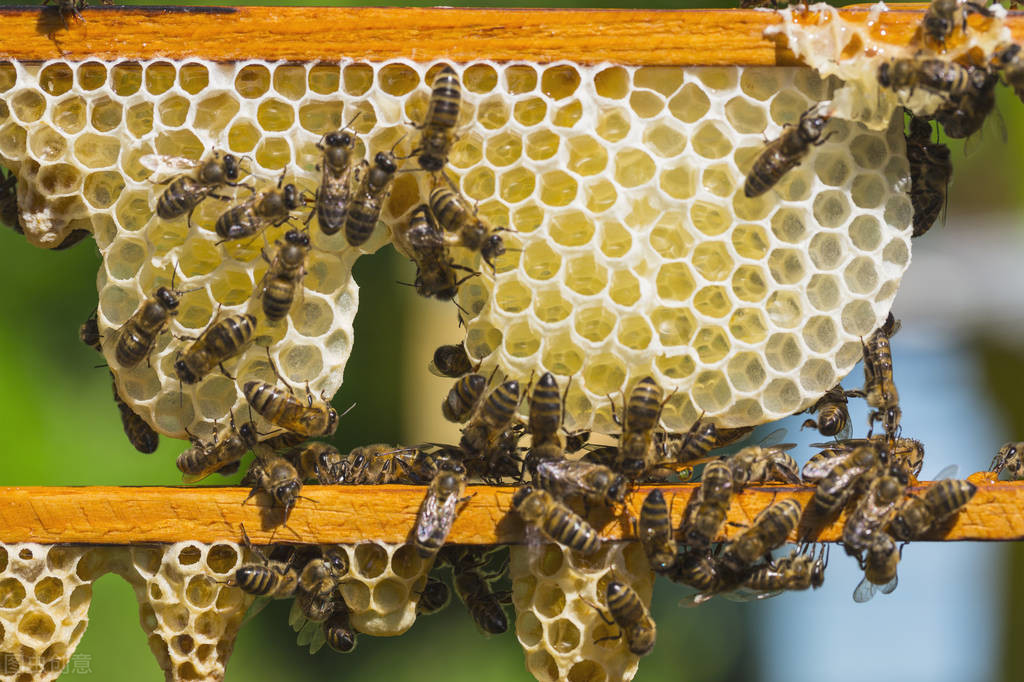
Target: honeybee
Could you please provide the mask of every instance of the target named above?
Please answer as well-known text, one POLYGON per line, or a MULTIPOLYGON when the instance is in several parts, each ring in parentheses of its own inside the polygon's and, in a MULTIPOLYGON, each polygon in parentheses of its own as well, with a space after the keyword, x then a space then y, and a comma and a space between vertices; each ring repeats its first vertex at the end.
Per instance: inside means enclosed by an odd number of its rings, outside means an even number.
POLYGON ((788 172, 800 164, 812 146, 821 146, 833 133, 821 137, 824 129, 831 117, 831 113, 820 113, 819 108, 815 106, 803 113, 795 126, 787 126, 778 138, 770 142, 754 162, 744 186, 744 195, 749 198, 760 196, 772 188, 788 172))
POLYGON ((448 421, 459 423, 468 420, 487 387, 488 379, 482 375, 473 373, 462 377, 456 381, 442 404, 442 413, 448 421))
POLYGON ((454 130, 458 120, 461 97, 461 87, 457 74, 450 66, 445 65, 434 79, 428 109, 423 125, 421 138, 417 149, 420 154, 418 158, 421 169, 431 172, 437 172, 443 168, 455 139, 454 130))
POLYGON ((140 306, 118 330, 114 357, 123 368, 128 369, 135 367, 144 359, 148 359, 158 336, 172 316, 177 315, 179 303, 178 294, 171 289, 164 287, 159 287, 151 298, 144 300, 140 306))
POLYGON ((507 631, 508 621, 502 603, 510 599, 509 592, 495 592, 490 584, 497 577, 489 575, 482 570, 488 559, 483 550, 462 547, 458 548, 451 547, 445 549, 446 559, 451 566, 455 591, 466 606, 474 622, 480 630, 487 634, 501 634, 507 631))
POLYGON ((873 427, 875 421, 882 421, 888 439, 894 439, 901 415, 898 392, 893 379, 893 368, 890 338, 899 330, 900 324, 890 313, 885 323, 874 332, 867 343, 862 342, 865 378, 864 393, 867 404, 876 409, 869 414, 869 427, 873 427))
POLYGON ((465 488, 465 475, 462 471, 450 469, 440 469, 431 481, 424 499, 420 507, 414 532, 414 543, 420 556, 426 558, 436 553, 444 544, 459 511, 459 504, 469 498, 462 498, 465 488))
POLYGON ((518 489, 512 499, 512 509, 519 514, 525 523, 537 528, 543 536, 554 542, 586 555, 592 554, 600 549, 601 541, 597 531, 585 520, 545 490, 536 489, 529 484, 518 489))
POLYGON ((433 360, 430 368, 432 372, 440 376, 452 378, 458 378, 473 371, 473 366, 464 345, 460 344, 443 345, 438 347, 433 354, 433 360))
POLYGON ((336 600, 333 595, 324 596, 297 590, 290 615, 290 621, 294 621, 293 627, 298 626, 301 638, 303 629, 314 627, 326 621, 335 610, 336 600))
POLYGON ((1003 78, 1008 86, 1012 87, 1019 98, 1024 102, 1024 57, 1021 53, 1022 49, 1019 44, 1011 44, 995 52, 993 59, 993 65, 1001 71, 1003 78))
POLYGON ((790 497, 768 506, 759 513, 751 526, 739 536, 725 545, 720 558, 721 563, 730 570, 739 573, 762 557, 770 555, 771 551, 785 543, 788 536, 798 526, 801 510, 799 503, 790 497))
POLYGON ((279 247, 273 261, 268 260, 269 266, 263 278, 260 290, 262 298, 262 309, 267 320, 272 323, 280 321, 289 313, 296 291, 305 273, 305 262, 310 246, 309 234, 292 229, 285 233, 283 244, 279 247))
POLYGON ((716 538, 725 521, 733 490, 733 474, 728 464, 718 459, 705 465, 701 482, 685 524, 684 535, 686 544, 694 548, 701 549, 707 548, 716 538))
POLYGON ((910 476, 918 476, 923 464, 924 448, 922 443, 913 439, 900 437, 891 441, 885 436, 880 434, 869 438, 849 439, 827 443, 813 443, 811 447, 821 447, 826 448, 813 456, 803 468, 803 479, 808 482, 815 482, 826 476, 833 466, 859 447, 870 447, 884 454, 890 466, 897 467, 910 476))
POLYGON ((559 459, 549 459, 538 462, 534 482, 538 487, 547 491, 557 498, 564 500, 577 496, 582 498, 587 504, 594 504, 612 506, 624 504, 629 487, 628 480, 608 467, 584 461, 571 461, 559 459))
MULTIPOLYGON (((461 281, 456 274, 456 270, 464 268, 453 263, 443 236, 430 215, 426 205, 421 205, 414 208, 406 225, 400 224, 394 227, 392 233, 395 246, 417 265, 417 274, 414 284, 418 294, 425 297, 432 297, 445 301, 454 299, 461 281)), ((467 277, 475 276, 475 272, 471 271, 467 277)))
POLYGON ((0 222, 7 225, 19 234, 24 234, 20 222, 19 211, 17 203, 17 176, 12 172, 0 167, 0 222))
POLYGON ((451 596, 450 590, 447 584, 442 580, 433 577, 429 577, 419 596, 417 603, 417 613, 424 615, 431 615, 442 610, 449 604, 451 596))
POLYGON ((334 483, 356 485, 392 483, 402 481, 417 483, 428 483, 436 472, 430 467, 424 467, 420 461, 421 453, 415 448, 406 448, 385 444, 373 444, 353 449, 347 456, 343 457, 333 472, 334 483))
POLYGON ((350 620, 350 611, 342 601, 341 608, 336 607, 334 612, 323 624, 323 634, 328 645, 334 650, 340 653, 348 653, 355 649, 358 632, 352 626, 350 620))
MULTIPOLYGON (((859 446, 848 453, 842 454, 829 464, 826 472, 819 478, 811 503, 822 516, 830 516, 838 512, 855 491, 857 483, 879 464, 879 456, 875 447, 867 446, 859 446)), ((807 470, 805 465, 805 479, 807 470)))
POLYGON ((430 209, 439 225, 449 234, 445 238, 449 245, 460 246, 481 254, 484 261, 493 269, 493 259, 505 253, 505 248, 502 238, 498 233, 505 228, 492 228, 470 208, 459 194, 446 187, 437 187, 431 193, 429 201, 430 209))
POLYGON ((691 602, 696 605, 711 599, 714 595, 734 589, 739 584, 736 576, 723 570, 721 566, 705 551, 688 550, 678 556, 673 569, 668 576, 670 580, 690 586, 698 590, 699 594, 695 595, 689 600, 684 600, 683 604, 691 602))
MULTIPOLYGON (((972 82, 981 82, 980 86, 968 89, 964 94, 948 96, 948 101, 938 108, 933 115, 934 119, 943 126, 943 130, 948 137, 957 139, 969 137, 981 129, 989 114, 995 109, 995 87, 999 80, 997 72, 970 65, 968 69, 972 70, 972 82)), ((969 154, 971 140, 966 145, 969 154)), ((1005 129, 1000 132, 1005 140, 1005 129)))
POLYGON ((517 482, 522 482, 524 461, 520 456, 519 442, 525 433, 520 424, 516 423, 503 430, 490 440, 477 459, 472 459, 467 462, 468 471, 472 475, 479 476, 487 483, 494 485, 501 485, 504 479, 511 478, 517 482))
POLYGON ((283 174, 277 188, 255 193, 237 205, 230 208, 219 216, 215 224, 215 230, 222 241, 235 240, 255 235, 268 227, 281 225, 291 218, 291 212, 305 205, 305 199, 292 183, 282 186, 283 174))
POLYGON ((810 408, 805 412, 812 413, 817 413, 817 419, 806 419, 800 428, 815 428, 824 436, 834 436, 838 439, 848 438, 852 430, 848 408, 848 396, 857 393, 845 391, 839 384, 830 389, 810 408))
POLYGON ((119 393, 116 382, 111 374, 114 401, 120 413, 123 430, 127 438, 134 448, 141 453, 148 454, 155 452, 159 445, 159 435, 142 417, 137 414, 124 402, 119 393))
POLYGON ((307 439, 304 435, 285 430, 283 430, 263 441, 262 446, 267 450, 274 452, 284 451, 304 443, 307 439))
POLYGON ((826 563, 824 559, 825 551, 824 546, 817 558, 796 549, 788 556, 777 559, 774 563, 759 565, 744 578, 743 585, 748 588, 764 592, 787 591, 799 591, 822 587, 824 580, 826 563))
POLYGON ((868 542, 863 566, 865 573, 864 578, 855 589, 853 597, 855 602, 862 603, 869 601, 878 592, 888 594, 895 590, 898 582, 897 569, 900 556, 900 552, 892 537, 881 531, 872 536, 868 542))
POLYGON ((879 65, 877 77, 880 85, 895 90, 910 89, 920 87, 940 95, 956 97, 979 92, 985 87, 990 77, 987 69, 962 64, 937 58, 894 58, 879 65))
POLYGON ((307 395, 307 404, 303 404, 293 393, 290 388, 281 388, 265 382, 252 381, 244 383, 243 392, 248 402, 256 412, 268 421, 279 427, 308 438, 334 435, 338 422, 338 414, 322 394, 320 400, 314 400, 312 395, 307 395))
POLYGON ((932 484, 919 496, 908 496, 899 506, 888 527, 889 532, 897 539, 905 541, 913 540, 924 534, 934 526, 948 519, 968 503, 977 491, 977 487, 970 481, 947 479, 932 484))
POLYGON ((624 635, 629 651, 638 656, 644 656, 652 650, 656 640, 656 626, 648 610, 643 604, 638 594, 629 586, 617 581, 609 581, 606 590, 606 601, 611 617, 611 621, 604 618, 604 614, 600 612, 603 619, 610 624, 618 625, 621 633, 597 640, 615 639, 624 635))
POLYGON ((242 479, 241 484, 253 486, 247 500, 262 491, 268 494, 276 505, 280 505, 283 510, 283 519, 285 523, 298 499, 302 484, 302 480, 294 466, 284 457, 272 454, 261 454, 253 461, 247 473, 242 479))
POLYGON ((706 458, 711 451, 719 446, 719 431, 715 424, 698 419, 690 428, 687 433, 680 436, 672 434, 655 434, 656 449, 660 452, 662 463, 680 463, 694 462, 706 458))
POLYGON ((745 447, 727 460, 732 471, 734 487, 738 490, 752 483, 777 482, 796 484, 801 482, 798 465, 786 451, 795 446, 791 442, 766 447, 755 445, 745 447))
POLYGON ((671 570, 676 562, 677 550, 669 507, 660 489, 655 488, 648 493, 642 505, 636 532, 644 549, 653 570, 663 574, 671 570))
POLYGON ((283 454, 293 465, 303 480, 315 479, 319 483, 323 485, 338 484, 337 473, 343 459, 338 450, 332 445, 318 441, 312 441, 283 454))
POLYGON ((934 223, 945 206, 947 199, 947 190, 953 171, 949 148, 943 144, 930 142, 932 129, 927 120, 916 116, 910 116, 910 131, 906 136, 906 147, 911 183, 909 194, 914 211, 912 237, 918 237, 926 233, 934 223))
POLYGON ((624 414, 619 444, 619 457, 622 470, 627 476, 637 477, 646 469, 653 444, 653 432, 659 421, 663 405, 663 389, 649 376, 641 379, 632 390, 624 407, 624 414))
POLYGON ((967 31, 967 14, 972 13, 978 13, 988 17, 992 16, 991 12, 982 5, 974 2, 964 2, 960 0, 932 0, 927 9, 921 21, 921 31, 925 37, 942 47, 959 24, 963 33, 967 31))
POLYGON ((321 556, 310 560, 303 568, 299 575, 298 588, 303 593, 322 598, 327 598, 337 589, 349 571, 349 561, 346 554, 338 549, 325 549, 321 556))
POLYGON ((482 453, 492 441, 506 429, 515 417, 520 397, 520 387, 516 380, 505 382, 494 389, 481 401, 463 429, 460 446, 470 458, 482 453))
POLYGON ((239 176, 240 167, 238 159, 234 155, 214 153, 212 157, 199 165, 195 177, 188 175, 181 175, 160 184, 169 184, 157 199, 157 214, 161 219, 170 220, 187 214, 190 225, 192 213, 205 198, 212 195, 221 186, 235 186, 239 176))
POLYGON ((347 242, 352 246, 360 246, 368 240, 377 224, 381 211, 390 194, 397 170, 395 158, 393 152, 378 152, 374 158, 374 166, 367 171, 365 160, 362 167, 364 171, 350 205, 348 214, 345 221, 345 234, 347 242))
POLYGON ((299 583, 299 572, 288 562, 273 560, 268 560, 264 557, 263 563, 252 563, 244 564, 237 569, 234 576, 234 583, 245 592, 249 594, 277 599, 292 597, 295 593, 299 583))
POLYGON ((565 451, 565 444, 559 431, 562 425, 565 395, 559 393, 559 388, 553 374, 546 371, 537 383, 531 395, 527 430, 531 436, 531 446, 526 467, 535 472, 538 463, 561 458, 565 451))
POLYGON ((174 365, 177 376, 185 384, 195 384, 208 374, 217 365, 226 376, 230 376, 224 368, 222 363, 238 354, 253 336, 257 322, 255 316, 247 313, 229 315, 219 320, 213 320, 202 333, 184 352, 174 365))
POLYGON ((206 443, 193 438, 191 447, 182 452, 177 459, 176 463, 186 483, 194 483, 217 471, 221 471, 240 461, 246 453, 257 445, 258 441, 256 426, 253 422, 247 422, 236 428, 232 414, 230 428, 223 437, 206 443))
POLYGON ((353 165, 351 155, 355 145, 355 138, 346 130, 328 132, 316 146, 324 152, 321 169, 322 175, 321 183, 315 198, 316 213, 321 230, 327 235, 335 235, 344 225, 348 215, 351 190, 351 180, 353 165))
POLYGON ((874 478, 869 485, 865 494, 860 498, 844 524, 842 532, 842 541, 848 552, 858 556, 869 548, 875 534, 883 530, 896 510, 897 505, 903 497, 907 484, 906 474, 898 468, 874 478))
POLYGON ((998 476, 1004 469, 1008 472, 1010 480, 1019 480, 1024 477, 1024 458, 1022 458, 1022 452, 1024 452, 1024 443, 1018 442, 1010 442, 1002 446, 993 460, 989 470, 993 472, 998 476))
POLYGON ((744 427, 728 428, 716 427, 717 436, 715 448, 723 448, 741 440, 750 434, 756 428, 752 426, 748 427, 744 427))

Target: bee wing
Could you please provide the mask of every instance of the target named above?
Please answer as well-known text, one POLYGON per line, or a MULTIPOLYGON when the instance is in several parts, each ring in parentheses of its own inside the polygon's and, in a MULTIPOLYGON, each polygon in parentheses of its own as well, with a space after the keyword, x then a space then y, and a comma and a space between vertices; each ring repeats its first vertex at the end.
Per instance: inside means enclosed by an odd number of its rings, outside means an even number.
POLYGON ((864 577, 854 590, 853 598, 856 603, 865 603, 871 600, 875 595, 877 591, 877 586, 869 581, 864 577))
POLYGON ((161 179, 192 170, 200 165, 200 161, 188 158, 164 155, 154 153, 143 155, 139 160, 141 165, 151 171, 150 178, 154 175, 161 179))
MULTIPOLYGON (((309 646, 310 655, 314 653, 313 643, 317 636, 323 637, 323 624, 307 620, 304 621, 297 630, 298 634, 296 640, 297 645, 301 647, 309 646)), ((318 650, 322 646, 322 642, 317 648, 318 650)))
POLYGON ((893 592, 896 588, 898 584, 898 576, 894 576, 892 580, 884 585, 879 587, 878 591, 879 591, 883 594, 889 594, 893 592))
MULTIPOLYGON (((784 427, 773 431, 766 435, 758 444, 765 448, 779 444, 787 434, 787 431, 784 427)), ((791 447, 796 445, 794 443, 791 447)))
POLYGON ((243 621, 243 625, 251 620, 263 610, 270 603, 271 599, 270 597, 262 596, 255 599, 250 606, 243 621))
POLYGON ((721 596, 730 601, 743 603, 744 602, 757 601, 774 597, 782 594, 783 590, 762 591, 745 588, 740 588, 730 592, 724 592, 721 596))
POLYGON ((295 632, 300 632, 306 622, 306 619, 304 615, 298 599, 293 599, 288 620, 289 624, 295 632))
POLYGON ((696 592, 696 593, 682 598, 678 603, 679 606, 685 608, 693 608, 699 606, 713 598, 715 594, 696 592))
POLYGON ((991 130, 993 134, 997 137, 998 142, 1003 143, 1007 141, 1008 137, 1005 120, 1000 113, 998 107, 994 107, 987 117, 979 130, 966 138, 964 145, 964 155, 967 157, 974 155, 981 147, 986 137, 986 130, 991 130))
POLYGON ((444 501, 440 502, 432 487, 428 492, 420 510, 420 519, 417 524, 416 531, 417 540, 426 541, 432 534, 433 529, 439 527, 443 529, 446 536, 450 529, 456 515, 459 496, 454 494, 447 497, 444 501))
POLYGON ((808 461, 801 470, 801 474, 804 480, 810 482, 817 481, 825 477, 844 459, 848 456, 848 453, 843 453, 834 456, 817 459, 813 458, 808 461))
POLYGON ((852 435, 853 428, 852 427, 852 420, 848 418, 844 425, 836 436, 836 440, 848 440, 852 435))
POLYGON ((938 481, 946 479, 951 479, 956 477, 958 473, 958 465, 952 464, 939 471, 935 476, 933 480, 938 481))
POLYGON ((309 639, 309 653, 312 655, 318 652, 323 647, 326 642, 326 636, 324 630, 323 623, 317 624, 311 622, 308 626, 316 626, 311 628, 313 631, 309 639))

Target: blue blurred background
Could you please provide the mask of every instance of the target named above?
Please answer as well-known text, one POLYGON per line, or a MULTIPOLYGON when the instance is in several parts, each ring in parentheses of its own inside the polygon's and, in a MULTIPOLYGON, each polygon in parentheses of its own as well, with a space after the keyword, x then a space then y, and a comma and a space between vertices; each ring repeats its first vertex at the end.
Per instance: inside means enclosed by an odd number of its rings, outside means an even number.
MULTIPOLYGON (((656 585, 654 614, 659 627, 659 645, 642 663, 638 680, 887 680, 943 682, 1022 679, 1015 646, 1024 636, 1024 590, 1014 579, 1024 565, 1021 545, 915 543, 904 550, 898 590, 861 606, 850 597, 860 577, 853 560, 834 550, 824 588, 814 593, 784 595, 764 602, 739 604, 717 599, 695 610, 676 607, 683 590, 663 580, 656 585)), ((953 142, 955 173, 946 220, 914 245, 914 260, 893 310, 905 323, 893 346, 907 434, 922 439, 927 447, 924 478, 955 462, 964 474, 986 467, 1000 443, 1024 438, 1024 354, 1017 340, 1024 329, 1024 240, 1021 230, 1024 105, 1003 87, 998 104, 1011 135, 1008 145, 989 133, 978 152, 964 159, 960 142, 953 142)), ((7 285, 0 299, 0 414, 4 414, 6 456, 0 483, 7 485, 109 484, 179 484, 173 461, 185 444, 166 439, 155 455, 139 455, 124 440, 105 369, 95 369, 96 355, 77 341, 77 326, 95 306, 95 275, 100 259, 91 241, 65 252, 46 253, 29 247, 18 234, 0 231, 0 270, 7 285)), ((356 345, 335 404, 342 409, 357 401, 357 413, 345 420, 334 441, 342 451, 370 442, 413 442, 451 437, 451 431, 432 415, 445 384, 425 371, 433 347, 459 338, 451 310, 418 298, 393 282, 411 279, 410 266, 387 249, 359 261, 354 273, 362 291, 356 345)), ((226 680, 324 680, 335 676, 396 681, 529 680, 513 632, 484 640, 459 605, 420 621, 397 642, 363 636, 355 653, 345 657, 326 650, 312 657, 294 645, 285 604, 273 604, 241 632, 226 680)), ((97 581, 89 628, 77 651, 90 656, 91 670, 103 681, 162 679, 138 624, 131 588, 112 575, 97 581)), ((805 444, 817 439, 786 419, 790 439, 805 444)), ((306 0, 249 4, 339 4, 306 0)), ((852 415, 860 432, 867 421, 861 409, 852 415)), ((524 6, 552 5, 540 0, 500 4, 524 6)), ((604 0, 587 6, 623 6, 621 0, 604 0)), ((679 7, 687 4, 654 1, 649 7, 679 7)), ((847 384, 854 387, 861 375, 858 367, 847 384)), ((801 447, 796 456, 802 462, 810 451, 801 447)))

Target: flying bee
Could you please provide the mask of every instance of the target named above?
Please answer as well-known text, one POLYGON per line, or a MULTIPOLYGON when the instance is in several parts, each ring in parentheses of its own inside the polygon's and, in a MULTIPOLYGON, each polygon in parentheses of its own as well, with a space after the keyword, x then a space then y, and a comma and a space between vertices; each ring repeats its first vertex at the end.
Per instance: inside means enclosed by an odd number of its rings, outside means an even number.
POLYGON ((752 483, 777 482, 796 484, 801 482, 798 465, 786 451, 795 444, 787 443, 770 446, 747 446, 728 459, 728 462, 733 474, 734 487, 738 490, 752 483))
POLYGON ((247 313, 229 315, 219 320, 214 319, 201 334, 184 352, 174 364, 175 371, 179 379, 186 384, 196 384, 215 367, 220 366, 221 371, 227 376, 231 377, 224 368, 223 363, 238 354, 251 339, 255 330, 257 322, 255 316, 247 313))
POLYGON ((463 343, 439 346, 435 351, 430 369, 432 373, 443 377, 458 378, 473 371, 473 366, 463 343))
POLYGON ((606 601, 612 620, 606 619, 603 612, 598 611, 605 623, 618 625, 620 632, 616 635, 602 638, 597 641, 624 637, 631 653, 638 656, 644 656, 652 650, 656 637, 656 626, 647 609, 636 592, 629 586, 617 581, 609 581, 606 590, 606 601))
POLYGON ((730 570, 739 573, 786 542, 787 537, 798 526, 801 510, 799 503, 789 497, 773 504, 762 510, 756 517, 752 525, 736 538, 725 545, 720 557, 721 563, 730 570))
POLYGON ((894 58, 881 64, 877 73, 877 78, 880 85, 895 91, 920 87, 936 94, 955 98, 978 93, 986 88, 991 75, 987 69, 973 66, 968 66, 938 58, 894 58))
POLYGON ((167 187, 157 199, 157 214, 161 219, 170 220, 188 214, 190 224, 192 214, 201 202, 222 186, 235 186, 239 177, 240 165, 238 160, 234 155, 214 153, 212 157, 199 165, 194 177, 186 174, 166 181, 167 187))
POLYGON ((457 74, 450 66, 445 65, 434 79, 427 114, 421 127, 422 133, 417 150, 420 154, 418 158, 421 169, 431 172, 441 171, 446 162, 455 138, 454 130, 458 120, 461 98, 461 87, 457 74))
POLYGON ((725 522, 733 491, 733 472, 726 462, 719 460, 708 463, 705 467, 701 482, 686 522, 684 535, 686 544, 697 549, 707 548, 715 539, 725 522))
POLYGON ((345 224, 349 208, 353 163, 352 154, 355 144, 355 136, 344 130, 328 132, 316 146, 323 152, 321 184, 316 194, 315 201, 316 213, 321 230, 327 235, 335 235, 345 224))
POLYGON ((1008 472, 1010 480, 1019 480, 1024 477, 1024 458, 1021 457, 1024 452, 1024 443, 1018 442, 1010 442, 1002 446, 993 460, 989 470, 998 476, 1004 469, 1008 472))
POLYGON ((260 286, 260 294, 262 298, 262 309, 267 320, 272 323, 278 322, 288 314, 295 296, 296 291, 305 273, 305 261, 310 248, 310 239, 308 233, 293 229, 286 232, 283 244, 279 247, 273 261, 268 260, 269 266, 260 286))
POLYGON ((817 414, 817 419, 806 419, 800 428, 813 428, 825 436, 834 436, 838 439, 848 438, 851 431, 850 417, 848 409, 848 398, 852 393, 844 390, 841 385, 837 385, 830 389, 810 408, 805 412, 817 414))
POLYGON ((284 522, 286 522, 299 497, 299 493, 302 487, 302 480, 294 466, 283 456, 262 454, 252 462, 248 471, 241 481, 241 485, 252 485, 251 490, 247 500, 262 491, 268 494, 274 502, 282 508, 284 522))
POLYGON ((292 212, 304 205, 305 199, 292 183, 281 186, 284 176, 282 175, 277 188, 255 193, 237 205, 230 208, 219 216, 215 224, 215 231, 222 241, 236 240, 255 235, 269 227, 281 225, 290 219, 292 212))
POLYGON ((252 381, 244 383, 243 392, 248 402, 256 412, 268 421, 281 428, 309 438, 334 435, 338 422, 338 414, 322 394, 320 400, 314 400, 312 395, 308 395, 306 404, 299 400, 289 388, 282 388, 265 382, 252 381))
POLYGON ((171 317, 177 315, 179 303, 178 294, 171 289, 164 287, 159 287, 151 298, 144 300, 140 306, 116 332, 117 340, 115 350, 115 358, 123 368, 128 369, 135 367, 144 359, 148 359, 159 335, 171 317))
POLYGON ((968 503, 977 491, 977 487, 969 481, 961 480, 945 479, 932 484, 920 496, 908 496, 899 506, 888 527, 889 532, 897 539, 905 541, 913 540, 924 534, 934 526, 941 523, 955 514, 968 503))
POLYGON ((643 378, 634 386, 625 404, 618 453, 622 470, 627 476, 637 477, 646 469, 653 446, 654 437, 653 432, 659 421, 663 405, 664 392, 654 379, 648 376, 643 378))
POLYGON ((749 198, 760 196, 770 190, 788 172, 800 164, 812 146, 821 146, 833 133, 821 137, 824 129, 831 117, 830 113, 819 113, 817 105, 803 113, 796 125, 786 127, 778 138, 770 142, 754 162, 744 186, 744 195, 749 198))
POLYGON ((902 499, 907 486, 907 480, 905 475, 899 468, 874 478, 844 523, 841 539, 848 552, 857 556, 871 548, 874 536, 885 528, 896 509, 897 505, 902 499))
POLYGON ((960 0, 932 0, 924 14, 919 28, 926 38, 942 47, 959 25, 961 32, 967 32, 967 14, 972 13, 977 13, 987 17, 993 16, 989 9, 980 4, 973 2, 964 2, 960 0))
POLYGON ((459 512, 459 504, 469 498, 462 498, 465 490, 465 474, 457 470, 443 469, 438 471, 431 481, 424 499, 420 507, 414 532, 414 543, 420 556, 426 558, 434 554, 443 546, 459 512))
POLYGON ((460 423, 468 420, 487 387, 488 382, 487 378, 480 374, 469 374, 458 379, 455 383, 442 404, 442 411, 445 418, 449 421, 460 423))
POLYGON ((460 446, 470 458, 480 455, 494 439, 504 431, 514 419, 520 398, 520 389, 518 381, 512 380, 499 385, 483 398, 463 429, 460 446))
POLYGON ((367 170, 366 161, 363 162, 361 178, 351 202, 344 226, 346 240, 352 246, 360 246, 368 240, 375 228, 384 204, 390 195, 397 170, 396 160, 393 152, 378 152, 374 158, 373 166, 367 170))
POLYGON ((354 649, 357 643, 357 632, 352 626, 350 620, 350 612, 347 606, 342 603, 323 624, 323 632, 327 644, 334 650, 340 653, 349 653, 354 649))
POLYGON ((648 493, 642 505, 636 532, 644 549, 653 570, 663 574, 671 570, 676 562, 677 550, 669 507, 660 489, 655 488, 648 493))
POLYGON ((442 580, 433 577, 429 577, 419 596, 417 603, 417 613, 424 615, 431 615, 444 609, 449 604, 451 596, 450 590, 447 584, 442 580))
POLYGON ((534 480, 537 486, 562 500, 577 496, 581 498, 588 504, 613 506, 624 504, 629 487, 629 482, 625 477, 606 466, 584 461, 572 461, 560 459, 549 459, 538 463, 534 480))
POLYGON ((823 586, 826 563, 824 559, 825 547, 817 558, 795 549, 789 556, 780 558, 774 562, 760 565, 753 569, 743 580, 744 587, 763 592, 790 591, 800 591, 823 586))
POLYGON ((878 450, 870 446, 861 446, 848 453, 842 455, 830 465, 826 474, 819 479, 811 503, 822 516, 831 516, 839 511, 856 490, 856 485, 879 464, 878 450))
POLYGON ((947 191, 953 170, 950 158, 950 149, 944 144, 930 142, 932 128, 926 119, 911 115, 909 132, 906 136, 906 147, 911 183, 909 194, 913 208, 913 228, 912 237, 918 237, 926 233, 934 223, 945 206, 947 199, 947 191))
POLYGON ((1013 88, 1018 97, 1024 102, 1024 56, 1020 45, 1011 43, 997 51, 993 58, 993 65, 1001 71, 1003 78, 1007 85, 1013 88))
POLYGON ((322 556, 310 560, 303 568, 299 575, 298 588, 303 593, 323 598, 329 597, 339 586, 349 571, 349 561, 346 554, 338 549, 329 549, 324 551, 322 556))
POLYGON ((224 436, 207 443, 192 438, 193 445, 181 453, 177 459, 176 465, 183 474, 183 478, 186 483, 192 483, 198 481, 214 472, 237 463, 251 449, 257 445, 258 439, 255 423, 247 422, 236 428, 232 414, 230 428, 224 436))
POLYGON ((446 559, 451 566, 455 591, 466 606, 476 626, 486 634, 501 634, 507 631, 508 621, 502 603, 510 599, 509 592, 495 592, 490 584, 497 577, 489 575, 483 570, 487 558, 484 550, 463 547, 457 548, 446 548, 446 559))
POLYGON ((875 421, 881 421, 888 438, 893 439, 898 428, 901 415, 898 392, 893 379, 893 366, 890 339, 898 331, 900 324, 890 313, 885 323, 871 335, 867 343, 862 342, 864 358, 865 386, 863 390, 867 404, 876 409, 869 414, 869 427, 873 427, 875 421))
POLYGON ((505 253, 504 243, 499 233, 505 228, 493 228, 477 215, 474 210, 467 206, 463 198, 451 189, 446 187, 437 187, 432 191, 429 201, 430 209, 438 223, 448 234, 445 241, 450 245, 465 247, 471 251, 479 252, 486 263, 494 269, 493 259, 505 253))
POLYGON ((855 602, 862 603, 869 601, 879 591, 885 594, 891 593, 897 586, 898 581, 897 570, 900 557, 900 552, 892 537, 883 532, 879 532, 872 536, 867 547, 863 567, 865 572, 865 576, 855 589, 853 597, 855 602))
POLYGON ((460 284, 477 273, 454 263, 451 258, 444 238, 425 205, 421 205, 413 209, 407 224, 399 224, 392 227, 392 236, 396 248, 412 260, 417 265, 417 274, 414 285, 418 294, 425 297, 448 301, 454 299, 460 284), (459 280, 455 270, 467 270, 470 274, 459 280))
POLYGON ((537 528, 543 536, 554 542, 585 555, 592 554, 600 549, 601 541, 597 531, 565 504, 559 501, 546 491, 526 485, 517 490, 512 500, 512 509, 518 513, 525 523, 537 528))

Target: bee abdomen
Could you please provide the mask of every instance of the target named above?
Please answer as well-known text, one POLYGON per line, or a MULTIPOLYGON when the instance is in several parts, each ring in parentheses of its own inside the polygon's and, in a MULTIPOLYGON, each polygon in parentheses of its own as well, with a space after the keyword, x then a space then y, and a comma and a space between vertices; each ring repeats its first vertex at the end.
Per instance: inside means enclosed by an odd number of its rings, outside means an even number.
POLYGON ((432 192, 430 198, 430 207, 438 223, 444 230, 452 232, 458 231, 460 224, 465 212, 454 192, 447 188, 439 187, 432 192))
POLYGON ((183 215, 193 208, 206 194, 205 187, 196 187, 197 183, 193 179, 186 176, 173 181, 158 198, 157 213, 161 219, 169 220, 183 215))
POLYGON ((369 239, 376 225, 380 210, 364 201, 357 200, 351 207, 345 223, 345 234, 347 242, 353 246, 360 246, 369 239))
POLYGON ((434 82, 430 103, 426 120, 428 125, 433 125, 446 128, 453 128, 457 123, 461 98, 461 86, 455 73, 451 67, 444 67, 434 82))
POLYGON ((279 277, 272 280, 265 286, 263 295, 262 308, 267 319, 271 322, 278 322, 287 315, 293 302, 295 293, 295 285, 292 281, 279 277))
POLYGON ((247 400, 254 410, 269 421, 276 423, 287 408, 291 397, 286 395, 284 390, 266 382, 252 381, 244 384, 244 394, 247 400))
POLYGON ((119 364, 126 368, 131 368, 140 363, 150 350, 155 340, 155 334, 151 334, 145 331, 134 321, 130 321, 120 333, 115 352, 115 356, 119 364))
POLYGON ((567 508, 560 507, 544 519, 544 529, 550 537, 583 554, 588 554, 598 550, 600 542, 596 530, 585 521, 567 508))
POLYGON ((237 239, 256 234, 261 226, 251 213, 248 206, 243 205, 232 208, 222 214, 218 219, 215 225, 215 231, 222 239, 227 240, 237 239))

